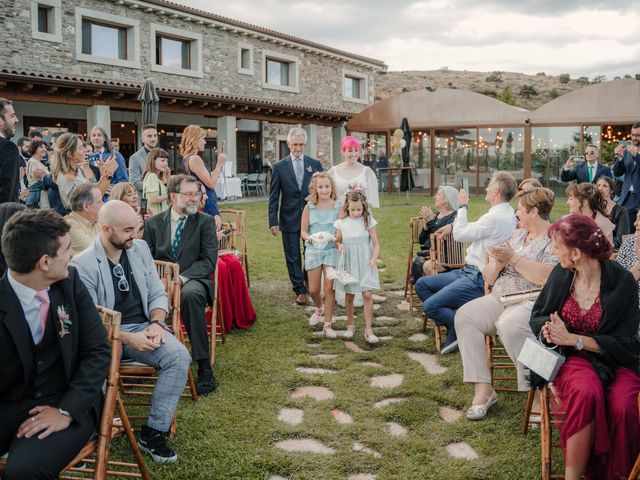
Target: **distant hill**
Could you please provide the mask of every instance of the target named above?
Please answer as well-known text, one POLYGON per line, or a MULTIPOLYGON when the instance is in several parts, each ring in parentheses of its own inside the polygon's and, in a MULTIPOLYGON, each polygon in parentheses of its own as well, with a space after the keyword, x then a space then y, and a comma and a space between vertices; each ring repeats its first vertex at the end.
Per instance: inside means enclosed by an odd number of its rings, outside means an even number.
MULTIPOLYGON (((435 71, 392 71, 385 73, 377 74, 375 81, 375 100, 385 99, 389 96, 405 92, 419 90, 429 87, 434 88, 455 88, 468 90, 494 97, 506 102, 525 109, 533 110, 561 95, 590 84, 602 82, 608 80, 603 76, 590 79, 586 77, 570 78, 568 74, 556 76, 548 75, 543 72, 533 75, 511 72, 488 72, 456 71, 443 68, 435 71)), ((640 80, 640 73, 634 77, 640 80)))

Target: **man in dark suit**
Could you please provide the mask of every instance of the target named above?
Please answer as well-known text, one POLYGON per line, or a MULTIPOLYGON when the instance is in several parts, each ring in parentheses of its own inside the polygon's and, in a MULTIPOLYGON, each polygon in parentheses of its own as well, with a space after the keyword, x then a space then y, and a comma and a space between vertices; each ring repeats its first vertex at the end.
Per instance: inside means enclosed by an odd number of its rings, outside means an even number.
POLYGON ((289 277, 294 291, 297 296, 296 303, 300 305, 306 304, 306 298, 307 290, 304 283, 304 275, 302 271, 300 245, 301 218, 302 212, 306 204, 306 198, 309 194, 308 188, 313 173, 323 170, 322 164, 317 160, 304 155, 304 150, 307 140, 307 133, 301 128, 294 128, 288 132, 287 143, 290 150, 290 154, 275 164, 272 171, 268 209, 269 215, 269 225, 271 232, 274 236, 281 232, 289 277))
POLYGON ((67 268, 73 252, 70 246, 69 226, 58 214, 50 210, 30 210, 14 215, 5 226, 2 237, 2 247, 9 269, 0 280, 0 454, 9 453, 4 474, 7 479, 53 479, 67 465, 96 431, 102 406, 102 386, 106 377, 110 358, 110 348, 105 331, 90 296, 75 269, 67 268))
POLYGON ((579 183, 596 183, 597 179, 602 176, 607 176, 613 178, 611 168, 598 162, 599 150, 597 146, 590 144, 585 148, 585 162, 579 163, 574 162, 574 156, 569 157, 563 168, 560 179, 564 182, 569 182, 575 180, 579 183))
POLYGON ((618 204, 627 209, 629 217, 632 233, 635 233, 635 222, 637 213, 640 206, 640 170, 639 166, 640 162, 640 122, 636 122, 631 129, 631 141, 629 145, 618 144, 614 150, 614 158, 613 173, 618 177, 624 175, 624 180, 618 204))
POLYGON ((18 147, 9 139, 15 135, 18 120, 11 101, 4 98, 0 97, 0 203, 9 202, 18 202, 20 193, 20 168, 22 161, 18 147))
POLYGON ((144 238, 148 244, 153 258, 157 260, 179 263, 180 269, 180 277, 182 281, 181 298, 181 313, 192 345, 192 357, 198 364, 198 375, 197 390, 199 395, 206 395, 215 391, 216 385, 209 359, 209 343, 205 311, 207 303, 212 302, 214 289, 213 275, 216 268, 218 244, 214 219, 209 215, 198 211, 199 202, 202 195, 199 185, 193 177, 186 175, 175 175, 170 178, 167 189, 172 206, 169 210, 153 216, 148 221, 145 227, 144 238))

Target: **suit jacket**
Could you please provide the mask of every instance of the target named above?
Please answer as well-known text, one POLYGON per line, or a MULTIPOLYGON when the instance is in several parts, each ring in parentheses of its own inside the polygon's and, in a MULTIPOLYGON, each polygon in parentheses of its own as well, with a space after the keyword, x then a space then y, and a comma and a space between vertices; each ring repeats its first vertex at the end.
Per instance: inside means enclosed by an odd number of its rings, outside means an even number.
POLYGON ((176 254, 173 254, 171 234, 171 209, 164 212, 152 216, 147 222, 144 233, 144 239, 148 244, 152 257, 157 260, 179 263, 180 269, 180 276, 193 280, 197 280, 208 286, 212 295, 214 286, 213 277, 217 261, 218 245, 214 220, 212 216, 201 212, 187 216, 180 244, 176 254))
MULTIPOLYGON (((81 419, 92 413, 98 421, 102 402, 102 386, 107 376, 111 349, 105 330, 94 305, 76 270, 71 267, 67 278, 52 284, 49 290, 50 304, 49 322, 55 322, 56 333, 60 331, 57 309, 62 306, 70 315, 69 333, 63 336, 56 334, 62 354, 66 381, 64 395, 56 407, 68 411, 74 419, 81 419)), ((7 279, 8 271, 0 280, 0 420, 3 414, 2 402, 17 402, 28 400, 27 395, 33 360, 30 339, 31 334, 19 300, 7 279)))
POLYGON ((0 137, 0 203, 11 202, 18 202, 20 190, 19 169, 22 164, 22 160, 17 145, 4 137, 0 137))
MULTIPOLYGON (((113 309, 115 304, 115 294, 110 266, 100 236, 93 241, 91 246, 73 258, 71 264, 75 266, 93 301, 98 305, 113 309)), ((124 252, 131 268, 132 274, 140 293, 142 306, 146 317, 149 318, 149 313, 159 307, 168 313, 168 301, 164 287, 157 273, 149 248, 143 240, 134 240, 132 247, 124 252)))
POLYGON ((624 180, 619 202, 618 203, 628 208, 632 208, 638 206, 638 197, 640 194, 640 168, 637 167, 640 163, 640 152, 634 157, 631 156, 630 152, 625 150, 623 158, 614 162, 613 169, 613 173, 618 177, 624 175, 624 180), (636 193, 636 200, 625 205, 625 201, 629 195, 632 184, 636 193))
MULTIPOLYGON (((589 176, 586 162, 575 165, 577 166, 569 170, 562 169, 561 176, 561 180, 564 182, 568 182, 576 179, 578 183, 589 183, 589 176)), ((607 176, 613 178, 611 168, 598 162, 594 177, 592 183, 596 183, 597 179, 602 176, 607 176)))
POLYGON ((147 161, 148 153, 144 146, 129 157, 129 176, 130 182, 134 184, 138 192, 139 198, 142 198, 143 188, 143 182, 142 178, 144 173, 147 161))
POLYGON ((322 164, 317 160, 307 156, 303 156, 304 168, 304 175, 301 189, 298 185, 295 174, 291 156, 290 155, 274 164, 272 171, 268 209, 269 215, 269 226, 279 226, 282 232, 295 232, 300 230, 302 212, 306 204, 306 198, 309 194, 309 186, 313 173, 323 170, 322 164))

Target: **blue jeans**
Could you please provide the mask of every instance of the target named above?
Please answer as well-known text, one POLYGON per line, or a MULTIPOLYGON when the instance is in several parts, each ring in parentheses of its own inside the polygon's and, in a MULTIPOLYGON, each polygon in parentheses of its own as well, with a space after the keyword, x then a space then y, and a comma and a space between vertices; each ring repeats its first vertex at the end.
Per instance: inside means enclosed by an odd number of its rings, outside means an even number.
POLYGON ((454 324, 456 310, 466 303, 484 295, 484 284, 482 275, 480 271, 468 268, 463 268, 435 275, 422 277, 415 283, 415 290, 417 295, 423 303, 423 312, 438 325, 447 326, 448 334, 446 342, 448 344, 457 339, 454 324))

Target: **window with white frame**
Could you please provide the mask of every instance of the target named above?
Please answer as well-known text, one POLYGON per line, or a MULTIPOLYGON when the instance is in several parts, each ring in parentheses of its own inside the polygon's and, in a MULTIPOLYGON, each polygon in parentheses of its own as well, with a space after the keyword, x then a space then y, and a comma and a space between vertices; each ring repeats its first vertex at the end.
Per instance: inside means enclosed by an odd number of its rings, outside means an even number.
POLYGON ((253 55, 253 48, 251 45, 244 43, 238 43, 238 73, 252 75, 254 74, 253 55))
POLYGON ((32 36, 34 39, 43 40, 61 43, 62 39, 61 4, 61 0, 31 0, 32 36))
POLYGON ((368 103, 368 91, 367 76, 358 72, 347 70, 343 70, 343 100, 360 103, 368 103))
POLYGON ((263 69, 263 87, 273 89, 298 93, 299 91, 299 61, 297 57, 283 54, 277 52, 263 51, 263 59, 262 63, 263 69))
POLYGON ((202 36, 203 35, 174 28, 159 24, 151 24, 151 50, 156 53, 151 66, 151 71, 202 78, 202 36))
POLYGON ((76 52, 78 60, 82 61, 134 68, 140 68, 140 46, 139 21, 132 19, 77 7, 76 12, 76 52))

